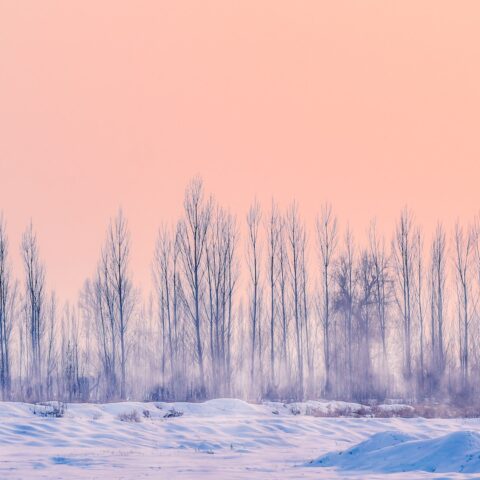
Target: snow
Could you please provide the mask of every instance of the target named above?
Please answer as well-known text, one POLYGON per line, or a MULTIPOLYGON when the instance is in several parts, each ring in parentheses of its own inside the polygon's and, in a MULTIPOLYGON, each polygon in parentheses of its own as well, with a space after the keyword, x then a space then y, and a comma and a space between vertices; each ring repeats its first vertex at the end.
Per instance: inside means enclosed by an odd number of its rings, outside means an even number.
MULTIPOLYGON (((67 404, 63 418, 43 417, 32 412, 39 407, 23 403, 0 402, 0 479, 156 479, 160 478, 177 479, 218 478, 232 479, 355 478, 383 479, 418 478, 471 478, 475 473, 480 474, 480 419, 376 418, 324 417, 333 412, 349 412, 353 415, 366 408, 354 403, 317 401, 288 404, 269 402, 258 405, 234 399, 217 399, 201 403, 154 403, 128 402, 104 404, 67 404), (173 409, 183 415, 169 418, 165 415, 173 409), (138 421, 124 421, 133 411, 138 421)), ((393 406, 400 411, 406 406, 393 406)))
POLYGON ((426 438, 420 439, 414 436, 395 431, 374 434, 368 439, 349 449, 344 451, 326 455, 315 461, 310 463, 311 466, 337 467, 345 470, 389 473, 396 472, 412 472, 419 471, 445 473, 455 472, 480 473, 480 433, 472 431, 459 431, 443 435, 437 438, 426 438))

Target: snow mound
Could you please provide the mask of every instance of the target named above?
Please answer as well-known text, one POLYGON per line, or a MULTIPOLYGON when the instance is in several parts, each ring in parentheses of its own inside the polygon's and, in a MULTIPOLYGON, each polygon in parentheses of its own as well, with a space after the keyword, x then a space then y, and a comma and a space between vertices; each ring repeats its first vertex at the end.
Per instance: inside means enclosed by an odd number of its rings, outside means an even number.
POLYGON ((250 415, 258 413, 259 409, 257 405, 250 404, 242 400, 231 398, 217 398, 199 403, 179 402, 169 403, 157 402, 157 407, 168 408, 173 407, 183 412, 188 415, 205 416, 232 415, 230 416, 241 415, 250 415))
POLYGON ((458 431, 435 438, 420 438, 394 431, 376 433, 368 439, 345 451, 330 453, 310 462, 309 466, 336 467, 341 470, 356 471, 366 471, 380 473, 389 473, 419 471, 443 473, 480 473, 480 433, 471 431, 458 431))

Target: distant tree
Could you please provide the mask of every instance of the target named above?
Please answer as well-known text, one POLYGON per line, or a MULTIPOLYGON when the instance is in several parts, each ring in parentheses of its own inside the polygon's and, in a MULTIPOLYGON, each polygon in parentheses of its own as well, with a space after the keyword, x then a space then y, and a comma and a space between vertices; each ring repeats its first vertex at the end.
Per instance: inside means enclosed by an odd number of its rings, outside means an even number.
POLYGON ((373 324, 373 314, 375 287, 376 278, 374 265, 368 251, 365 250, 360 253, 356 274, 358 286, 357 325, 358 356, 356 364, 356 398, 362 400, 366 400, 373 391, 372 364, 372 352, 371 346, 374 335, 373 324))
POLYGON ((176 279, 173 272, 173 263, 175 256, 173 251, 174 245, 166 227, 162 227, 159 231, 156 244, 153 266, 153 271, 158 307, 158 317, 160 322, 161 348, 161 375, 164 388, 166 383, 167 356, 168 358, 170 373, 170 388, 174 389, 173 374, 176 364, 176 350, 174 344, 174 321, 173 316, 174 298, 175 292, 173 283, 176 279))
POLYGON ((440 223, 436 229, 431 248, 430 286, 431 334, 431 372, 435 386, 443 375, 445 367, 445 334, 444 329, 445 309, 446 297, 445 299, 446 279, 446 238, 444 230, 440 223))
POLYGON ((23 235, 21 248, 22 252, 25 275, 24 309, 28 339, 27 362, 28 366, 29 390, 28 396, 32 399, 37 400, 41 398, 43 394, 43 374, 42 370, 43 356, 42 346, 45 329, 45 270, 43 265, 40 261, 36 234, 33 229, 33 225, 31 222, 23 235))
POLYGON ((425 325, 424 316, 425 312, 424 301, 424 277, 423 254, 423 238, 420 229, 417 228, 415 234, 415 248, 417 252, 415 266, 414 265, 416 279, 415 286, 415 294, 419 336, 419 356, 418 379, 420 390, 424 394, 425 366, 425 325))
POLYGON ((46 397, 50 399, 55 397, 54 387, 56 379, 58 363, 57 346, 57 341, 59 340, 57 332, 57 312, 56 297, 54 292, 52 292, 47 306, 47 310, 45 332, 45 383, 45 389, 46 397))
POLYGON ((288 260, 286 242, 285 222, 282 217, 280 220, 279 247, 278 264, 278 274, 280 313, 281 325, 281 348, 280 352, 281 356, 281 369, 284 383, 289 386, 291 379, 291 367, 289 355, 289 316, 290 306, 288 302, 287 285, 287 278, 288 260))
POLYGON ((471 277, 473 246, 473 237, 471 229, 466 234, 462 227, 457 223, 455 227, 454 239, 455 253, 455 260, 454 258, 457 284, 457 294, 459 341, 460 362, 462 386, 465 391, 468 387, 469 381, 469 371, 470 365, 469 348, 471 317, 471 289, 472 285, 471 281, 471 277))
POLYGON ((257 345, 261 342, 260 338, 261 334, 260 315, 261 311, 261 290, 260 279, 261 251, 259 237, 259 228, 261 220, 261 212, 259 203, 255 202, 250 208, 247 217, 248 239, 247 243, 248 259, 248 266, 250 277, 250 306, 249 310, 250 314, 251 334, 251 348, 250 375, 251 387, 255 389, 255 382, 256 364, 255 359, 258 353, 259 360, 258 365, 261 369, 260 360, 261 362, 261 345, 257 345))
POLYGON ((392 281, 390 269, 389 257, 386 251, 384 238, 378 238, 376 226, 372 222, 369 233, 369 240, 370 254, 373 265, 375 277, 374 296, 374 300, 381 339, 382 351, 382 359, 383 381, 388 382, 388 364, 389 360, 388 355, 387 334, 388 306, 390 302, 390 298, 392 281))
POLYGON ((394 239, 392 243, 393 258, 396 278, 396 287, 395 291, 397 304, 401 315, 403 327, 403 372, 405 379, 410 380, 412 376, 412 314, 414 301, 415 263, 415 242, 413 226, 413 218, 411 213, 406 207, 402 212, 399 221, 397 225, 394 239))
POLYGON ((291 288, 292 306, 295 330, 296 357, 297 371, 297 380, 296 393, 299 399, 303 398, 304 388, 304 354, 303 350, 304 344, 304 310, 303 306, 304 296, 302 292, 304 265, 306 242, 306 235, 305 230, 299 219, 298 208, 295 202, 290 208, 287 214, 287 219, 286 226, 288 242, 290 286, 291 288))
POLYGON ((230 343, 232 331, 231 316, 233 285, 231 277, 235 258, 235 254, 237 235, 235 220, 233 216, 217 206, 214 211, 206 245, 206 261, 208 290, 207 301, 207 315, 209 320, 211 371, 213 380, 211 388, 212 392, 217 395, 226 394, 229 382, 231 364, 229 360, 230 343))
POLYGON ((203 339, 203 324, 201 308, 205 291, 205 276, 206 272, 205 261, 207 236, 210 224, 212 211, 212 199, 205 200, 202 181, 196 177, 190 184, 186 190, 184 204, 184 218, 179 222, 178 231, 178 242, 184 280, 184 298, 187 311, 195 329, 195 342, 196 358, 199 368, 199 375, 198 384, 200 397, 206 397, 206 387, 203 339))
POLYGON ((317 236, 320 254, 321 266, 322 290, 322 298, 321 321, 323 328, 324 354, 325 382, 324 392, 327 396, 332 393, 331 362, 331 297, 331 265, 338 241, 337 234, 337 221, 330 205, 323 205, 320 217, 317 218, 317 236))
MULTIPOLYGON (((335 310, 343 319, 344 343, 344 390, 348 398, 351 398, 353 392, 354 354, 354 312, 356 304, 355 286, 356 282, 354 269, 355 251, 353 235, 349 227, 345 234, 343 251, 340 255, 334 271, 336 296, 334 304, 335 310)), ((338 344, 337 348, 341 348, 338 344)))
POLYGON ((127 360, 129 325, 137 300, 129 270, 130 242, 130 236, 123 212, 120 209, 115 219, 111 221, 107 231, 106 240, 101 252, 101 256, 94 279, 85 284, 82 296, 82 305, 88 316, 94 318, 96 329, 99 356, 101 361, 103 377, 105 382, 105 398, 110 399, 115 398, 126 399, 127 381, 127 360))
POLYGON ((135 295, 129 270, 130 242, 130 236, 125 218, 121 209, 117 216, 110 226, 107 237, 106 252, 108 264, 108 280, 114 295, 114 306, 117 317, 118 334, 120 345, 120 372, 121 376, 120 389, 120 399, 126 399, 126 376, 127 354, 127 337, 129 324, 135 304, 135 295))
POLYGON ((17 291, 17 285, 12 279, 8 251, 8 240, 6 232, 6 224, 2 214, 0 214, 0 398, 6 400, 10 398, 11 390, 11 356, 10 352, 11 342, 11 336, 14 320, 17 291))
POLYGON ((266 229, 268 244, 268 266, 267 264, 270 304, 270 385, 271 389, 275 388, 276 382, 276 359, 275 355, 276 351, 276 337, 277 315, 277 287, 279 272, 278 273, 279 252, 281 237, 281 223, 277 205, 272 201, 271 210, 266 225, 266 229))

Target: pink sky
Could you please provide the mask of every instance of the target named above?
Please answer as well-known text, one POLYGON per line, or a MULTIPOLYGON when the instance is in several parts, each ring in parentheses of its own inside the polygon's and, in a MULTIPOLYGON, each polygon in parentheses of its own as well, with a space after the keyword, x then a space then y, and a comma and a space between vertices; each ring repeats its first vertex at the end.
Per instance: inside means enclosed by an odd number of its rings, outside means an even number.
POLYGON ((137 280, 147 286, 156 230, 162 220, 172 220, 180 210, 185 183, 198 173, 221 202, 238 213, 241 220, 255 194, 265 205, 273 194, 284 204, 295 197, 309 222, 324 200, 332 201, 340 220, 361 233, 374 215, 388 234, 403 205, 408 202, 428 232, 440 217, 450 226, 456 217, 471 218, 480 208, 480 5, 479 1, 318 1, 130 1, 0 0, 0 204, 8 223, 12 253, 18 264, 20 235, 31 217, 38 233, 49 284, 64 298, 74 298, 85 277, 93 273, 108 220, 122 204, 132 229, 133 267, 137 280))

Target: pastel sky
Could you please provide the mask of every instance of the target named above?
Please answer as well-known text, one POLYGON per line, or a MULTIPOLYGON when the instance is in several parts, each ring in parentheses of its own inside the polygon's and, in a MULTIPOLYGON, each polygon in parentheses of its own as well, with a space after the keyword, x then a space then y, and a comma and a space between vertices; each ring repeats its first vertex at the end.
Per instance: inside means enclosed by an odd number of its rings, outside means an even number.
POLYGON ((31 217, 37 230, 49 285, 64 298, 74 298, 85 277, 93 273, 108 220, 121 204, 129 220, 132 233, 133 269, 140 284, 148 285, 155 234, 161 220, 171 221, 181 210, 184 186, 193 175, 200 174, 219 200, 238 214, 241 222, 255 194, 266 206, 273 194, 284 204, 296 197, 309 223, 324 200, 331 201, 343 225, 349 220, 354 230, 362 232, 374 216, 388 235, 403 205, 409 203, 428 233, 440 217, 450 226, 457 217, 470 219, 480 208, 480 1, 411 0, 291 1, 275 0, 133 1, 115 0, 0 0, 0 207, 8 223, 12 255, 18 264, 20 235, 31 217))

